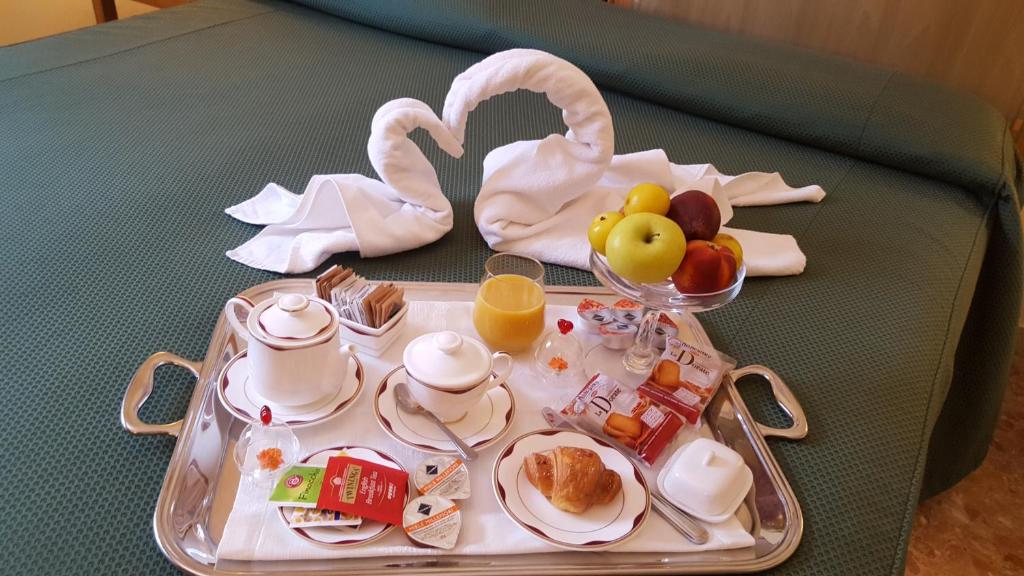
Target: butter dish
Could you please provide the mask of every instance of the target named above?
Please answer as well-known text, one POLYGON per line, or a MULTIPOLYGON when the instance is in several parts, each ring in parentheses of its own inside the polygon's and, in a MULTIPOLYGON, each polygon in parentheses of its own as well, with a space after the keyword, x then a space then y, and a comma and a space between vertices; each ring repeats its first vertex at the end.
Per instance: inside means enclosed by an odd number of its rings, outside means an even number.
POLYGON ((700 438, 677 449, 658 476, 658 486, 664 496, 683 511, 709 523, 719 523, 728 520, 735 512, 752 486, 753 474, 740 455, 729 447, 707 438, 700 438))

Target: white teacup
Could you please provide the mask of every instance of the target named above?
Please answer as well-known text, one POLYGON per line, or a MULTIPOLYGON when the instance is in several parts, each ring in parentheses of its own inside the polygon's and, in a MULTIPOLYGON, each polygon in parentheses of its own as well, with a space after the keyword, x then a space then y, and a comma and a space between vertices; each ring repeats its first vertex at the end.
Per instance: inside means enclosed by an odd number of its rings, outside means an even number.
POLYGON ((286 294, 254 305, 247 299, 236 297, 226 303, 225 314, 238 334, 248 342, 248 359, 253 391, 280 411, 294 412, 327 400, 343 386, 348 370, 349 360, 356 350, 353 345, 340 346, 338 314, 332 305, 322 300, 297 294, 286 294), (248 315, 243 325, 235 310, 240 307, 247 311, 248 315))
POLYGON ((403 359, 411 394, 425 408, 445 422, 457 421, 481 401, 487 391, 505 382, 512 372, 512 358, 503 352, 491 354, 483 343, 450 331, 423 334, 413 340, 404 350, 403 359), (494 366, 499 361, 505 365, 496 371, 494 366))

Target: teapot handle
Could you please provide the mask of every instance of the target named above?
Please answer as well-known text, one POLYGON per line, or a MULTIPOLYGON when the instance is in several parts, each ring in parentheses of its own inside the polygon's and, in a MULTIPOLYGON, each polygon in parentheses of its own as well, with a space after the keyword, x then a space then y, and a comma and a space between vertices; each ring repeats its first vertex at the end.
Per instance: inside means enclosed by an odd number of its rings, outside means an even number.
POLYGON ((225 315, 229 323, 238 335, 244 340, 248 341, 249 332, 242 320, 240 320, 236 310, 237 306, 245 309, 246 319, 254 308, 254 303, 243 297, 233 297, 226 302, 224 309, 225 315))

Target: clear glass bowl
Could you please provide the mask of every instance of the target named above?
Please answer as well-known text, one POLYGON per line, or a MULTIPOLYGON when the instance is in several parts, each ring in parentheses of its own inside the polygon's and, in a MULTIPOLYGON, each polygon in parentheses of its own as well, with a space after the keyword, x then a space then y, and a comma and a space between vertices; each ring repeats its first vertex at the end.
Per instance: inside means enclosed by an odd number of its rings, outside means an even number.
POLYGON ((300 446, 299 440, 286 423, 274 421, 268 426, 256 421, 247 425, 240 434, 234 450, 234 460, 243 478, 260 484, 269 483, 296 463, 299 456, 300 446), (261 466, 259 455, 262 451, 275 448, 280 450, 281 463, 272 469, 261 466))
POLYGON ((583 365, 584 355, 583 348, 579 340, 571 333, 563 334, 556 329, 548 332, 537 347, 534 354, 535 369, 541 377, 544 382, 550 385, 581 384, 584 377, 583 365))
POLYGON ((745 264, 741 264, 736 274, 736 278, 733 284, 719 291, 703 294, 688 294, 679 292, 671 280, 667 279, 661 283, 643 284, 635 283, 623 278, 611 270, 605 257, 592 251, 590 258, 592 271, 601 283, 624 297, 637 301, 648 308, 661 311, 682 312, 698 312, 710 310, 723 306, 736 298, 742 288, 746 272, 745 264))

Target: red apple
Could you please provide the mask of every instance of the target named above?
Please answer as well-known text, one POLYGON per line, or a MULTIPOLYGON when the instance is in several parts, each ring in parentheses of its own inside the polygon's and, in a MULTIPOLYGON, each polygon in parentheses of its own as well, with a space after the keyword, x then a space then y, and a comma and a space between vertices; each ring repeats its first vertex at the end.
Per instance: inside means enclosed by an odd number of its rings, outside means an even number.
POLYGON ((687 243, 686 251, 683 261, 672 276, 672 280, 677 290, 685 294, 703 294, 720 291, 728 287, 734 282, 737 268, 736 258, 729 249, 704 240, 692 240, 687 243))
POLYGON ((671 198, 669 209, 665 216, 677 223, 683 231, 688 240, 712 240, 718 232, 721 224, 721 215, 717 204, 711 195, 697 190, 690 190, 677 195, 671 198))

